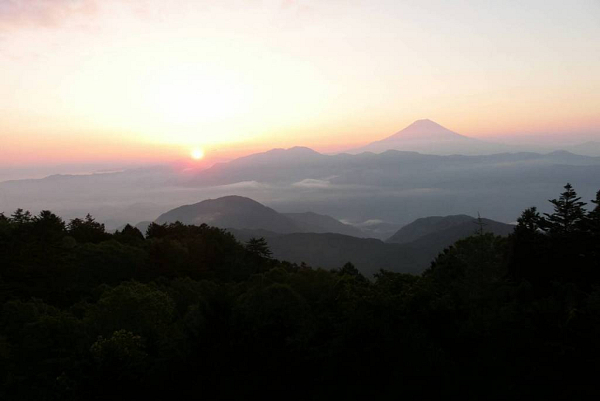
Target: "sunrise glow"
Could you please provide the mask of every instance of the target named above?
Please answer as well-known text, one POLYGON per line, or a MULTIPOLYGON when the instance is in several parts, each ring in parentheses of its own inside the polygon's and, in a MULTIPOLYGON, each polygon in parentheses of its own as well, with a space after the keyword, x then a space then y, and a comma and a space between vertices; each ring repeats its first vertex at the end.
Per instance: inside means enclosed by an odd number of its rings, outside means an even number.
POLYGON ((429 118, 470 137, 485 138, 493 135, 560 134, 581 142, 600 130, 600 60, 598 49, 600 6, 595 2, 581 3, 576 7, 564 2, 539 2, 538 6, 515 4, 468 2, 458 5, 441 1, 425 1, 422 5, 388 1, 325 2, 319 1, 262 1, 248 5, 233 1, 205 2, 183 1, 172 4, 155 0, 124 2, 114 0, 44 1, 0 1, 0 92, 1 132, 0 164, 29 164, 33 153, 38 163, 67 163, 92 160, 164 161, 199 143, 232 153, 231 149, 256 150, 303 145, 322 151, 341 151, 388 136, 419 118, 429 118))
POLYGON ((195 160, 199 160, 203 159, 204 155, 204 151, 203 150, 199 148, 196 148, 191 151, 191 157, 195 160))

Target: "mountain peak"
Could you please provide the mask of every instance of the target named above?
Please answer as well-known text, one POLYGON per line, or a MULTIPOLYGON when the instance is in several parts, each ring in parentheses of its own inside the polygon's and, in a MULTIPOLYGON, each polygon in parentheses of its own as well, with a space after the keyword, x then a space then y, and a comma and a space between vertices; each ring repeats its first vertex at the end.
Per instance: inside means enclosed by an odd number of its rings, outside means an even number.
POLYGON ((392 135, 348 152, 351 153, 359 153, 367 151, 379 153, 392 149, 403 151, 411 151, 424 154, 443 155, 461 154, 464 155, 477 155, 498 153, 505 148, 500 145, 482 141, 459 134, 448 129, 434 121, 426 118, 417 120, 401 130, 392 135))
POLYGON ((429 119, 421 119, 415 121, 405 128, 384 140, 392 139, 394 140, 398 139, 411 140, 448 140, 462 138, 467 138, 456 133, 429 119))
POLYGON ((231 195, 213 199, 208 199, 194 204, 181 206, 160 215, 154 222, 161 224, 179 221, 185 224, 192 224, 199 225, 203 223, 222 228, 251 229, 263 229, 274 232, 285 233, 297 232, 300 230, 293 221, 270 208, 250 198, 236 195, 231 195))
POLYGON ((410 123, 409 127, 412 126, 431 127, 439 127, 444 128, 439 124, 429 119, 420 119, 416 120, 411 124, 410 123))
POLYGON ((436 124, 438 124, 427 118, 423 118, 425 119, 419 119, 414 121, 413 124, 418 123, 426 123, 428 122, 436 124))

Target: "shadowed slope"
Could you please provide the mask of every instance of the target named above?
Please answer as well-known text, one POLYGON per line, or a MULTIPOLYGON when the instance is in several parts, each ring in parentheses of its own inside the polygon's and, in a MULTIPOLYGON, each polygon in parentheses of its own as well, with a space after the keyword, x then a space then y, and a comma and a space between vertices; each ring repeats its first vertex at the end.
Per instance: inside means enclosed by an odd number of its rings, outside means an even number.
POLYGON ((235 228, 262 229, 282 233, 300 232, 301 230, 292 220, 265 206, 249 198, 238 196, 227 196, 216 199, 211 199, 190 205, 181 206, 163 214, 155 220, 159 224, 179 221, 183 223, 199 225, 203 223, 223 228, 235 228))
MULTIPOLYGON (((474 234, 479 231, 480 227, 476 218, 465 215, 456 215, 452 216, 435 216, 418 219, 412 223, 402 228, 385 242, 390 243, 409 244, 427 253, 437 252, 459 240, 474 234)), ((515 226, 483 218, 481 220, 483 232, 497 235, 506 236, 513 232, 515 226)))

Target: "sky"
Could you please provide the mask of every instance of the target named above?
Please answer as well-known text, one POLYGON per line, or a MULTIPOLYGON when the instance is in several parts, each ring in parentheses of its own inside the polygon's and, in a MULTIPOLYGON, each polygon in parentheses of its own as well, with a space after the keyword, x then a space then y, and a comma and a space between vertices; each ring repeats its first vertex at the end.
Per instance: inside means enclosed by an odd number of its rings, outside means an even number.
POLYGON ((103 0, 0 0, 0 168, 31 169, 49 165, 97 165, 146 163, 189 158, 193 149, 202 149, 207 163, 275 147, 306 146, 328 152, 347 149, 389 136, 418 119, 429 118, 461 134, 480 138, 553 136, 574 141, 600 139, 600 1, 519 1, 285 0, 207 1, 103 0))

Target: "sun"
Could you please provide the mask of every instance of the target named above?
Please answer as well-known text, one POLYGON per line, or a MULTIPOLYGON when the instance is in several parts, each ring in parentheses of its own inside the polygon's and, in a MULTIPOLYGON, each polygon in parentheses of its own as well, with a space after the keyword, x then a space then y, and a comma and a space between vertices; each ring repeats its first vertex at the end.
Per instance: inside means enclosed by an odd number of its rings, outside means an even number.
POLYGON ((191 157, 195 160, 199 160, 203 158, 204 156, 204 152, 202 149, 198 148, 194 148, 191 152, 191 157))

